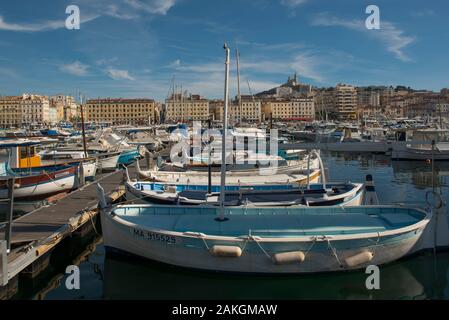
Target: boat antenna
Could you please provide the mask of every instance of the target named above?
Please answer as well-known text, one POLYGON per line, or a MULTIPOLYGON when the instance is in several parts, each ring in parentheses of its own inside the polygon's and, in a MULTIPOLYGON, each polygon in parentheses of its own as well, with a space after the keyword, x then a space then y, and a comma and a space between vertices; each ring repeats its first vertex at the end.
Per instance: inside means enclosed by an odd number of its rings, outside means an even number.
POLYGON ((229 90, 229 76, 230 54, 230 49, 225 42, 224 47, 223 47, 226 53, 225 68, 225 75, 224 98, 223 126, 222 143, 221 180, 220 193, 220 216, 215 219, 218 221, 225 221, 229 219, 224 217, 225 188, 226 170, 226 141, 228 121, 228 110, 229 96, 228 98, 229 90))

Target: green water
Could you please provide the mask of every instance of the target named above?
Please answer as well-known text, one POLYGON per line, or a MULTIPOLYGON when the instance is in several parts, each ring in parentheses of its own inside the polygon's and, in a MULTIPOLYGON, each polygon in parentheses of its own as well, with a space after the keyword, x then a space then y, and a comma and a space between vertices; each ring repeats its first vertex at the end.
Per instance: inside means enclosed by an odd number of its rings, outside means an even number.
MULTIPOLYGON (((28 294, 25 298, 63 299, 252 299, 449 299, 449 253, 438 253, 436 257, 428 252, 380 267, 380 290, 366 290, 365 283, 367 276, 363 271, 274 277, 231 275, 190 271, 153 262, 105 256, 104 249, 100 241, 79 265, 81 273, 81 290, 66 290, 64 283, 65 279, 63 274, 57 274, 43 284, 40 289, 28 294)), ((340 156, 327 154, 322 157, 331 174, 330 181, 364 181, 365 174, 373 174, 381 203, 410 203, 423 208, 425 201, 425 192, 431 189, 431 178, 430 164, 410 162, 391 162, 388 157, 371 155, 340 156)), ((448 177, 449 171, 449 163, 436 163, 436 171, 438 175, 435 179, 437 187, 445 200, 449 199, 448 177)))

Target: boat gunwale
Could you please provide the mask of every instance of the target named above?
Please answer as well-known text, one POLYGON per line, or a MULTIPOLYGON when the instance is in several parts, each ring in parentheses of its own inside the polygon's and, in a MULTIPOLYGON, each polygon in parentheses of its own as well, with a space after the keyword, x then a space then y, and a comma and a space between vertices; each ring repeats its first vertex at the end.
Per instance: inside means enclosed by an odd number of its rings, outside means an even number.
MULTIPOLYGON (((129 186, 133 189, 129 191, 140 196, 149 197, 154 197, 158 199, 166 200, 174 197, 179 193, 178 191, 172 195, 168 195, 164 196, 165 192, 160 193, 154 190, 140 190, 135 187, 136 184, 141 183, 149 184, 154 183, 159 183, 161 182, 141 181, 125 181, 125 188, 129 186)), ((346 192, 335 195, 327 195, 327 192, 322 194, 327 196, 325 199, 323 196, 323 200, 328 201, 343 199, 343 200, 347 197, 352 195, 356 196, 360 194, 360 190, 364 187, 364 183, 346 182, 327 182, 326 185, 342 185, 347 186, 351 185, 353 187, 346 192)), ((192 201, 193 204, 195 200, 200 202, 197 203, 205 203, 205 201, 186 198, 186 197, 179 196, 180 200, 192 201)), ((269 193, 275 191, 285 191, 283 190, 256 190, 254 191, 269 193)), ((163 184, 174 185, 176 184, 170 183, 160 183, 163 184)), ((297 194, 300 196, 307 196, 307 194, 297 194)), ((239 190, 228 191, 238 193, 239 190)), ((262 184, 256 185, 254 186, 266 186, 262 184)), ((213 192, 214 194, 218 194, 220 192, 213 192)), ((348 201, 353 199, 355 197, 351 197, 348 201)), ((240 185, 243 187, 248 187, 245 185, 240 185)), ((287 190, 289 191, 297 191, 293 190, 287 190)), ((273 186, 277 186, 274 183, 273 186)), ((299 189, 298 187, 298 191, 302 191, 299 189)))
MULTIPOLYGON (((389 236, 393 236, 415 231, 425 228, 432 218, 432 211, 427 211, 423 209, 403 206, 403 207, 383 205, 373 206, 367 206, 368 208, 389 209, 405 209, 418 211, 423 215, 419 221, 410 225, 385 231, 349 234, 329 234, 323 233, 320 235, 308 235, 289 237, 281 237, 251 236, 250 234, 243 236, 223 236, 206 234, 202 232, 188 231, 181 232, 149 227, 130 222, 122 218, 116 214, 112 214, 116 209, 124 207, 172 207, 169 205, 155 205, 147 204, 141 205, 137 204, 135 205, 118 205, 102 210, 102 212, 107 218, 120 224, 132 228, 137 228, 145 231, 169 235, 184 238, 223 241, 248 241, 255 238, 258 242, 299 242, 322 241, 326 241, 330 240, 335 241, 356 240, 372 238, 381 238, 389 236)), ((183 209, 192 208, 198 209, 198 206, 182 206, 183 209)), ((359 206, 354 207, 340 207, 344 210, 350 208, 364 208, 359 206)), ((339 207, 324 207, 318 207, 322 210, 326 208, 335 209, 339 207)), ((216 209, 216 207, 210 206, 205 207, 216 209)), ((242 209, 239 207, 233 207, 237 209, 242 209)))

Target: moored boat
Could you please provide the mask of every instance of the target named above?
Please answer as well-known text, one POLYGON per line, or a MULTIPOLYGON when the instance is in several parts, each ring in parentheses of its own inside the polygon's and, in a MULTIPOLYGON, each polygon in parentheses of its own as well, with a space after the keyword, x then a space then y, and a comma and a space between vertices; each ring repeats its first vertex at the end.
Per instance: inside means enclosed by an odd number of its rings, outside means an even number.
POLYGON ((283 274, 339 271, 363 268, 370 264, 379 265, 396 260, 409 253, 418 240, 431 217, 430 213, 420 210, 401 207, 378 206, 301 208, 281 207, 224 207, 226 219, 216 219, 223 208, 203 206, 121 205, 110 208, 103 208, 106 200, 102 199, 101 220, 105 247, 109 250, 121 251, 168 264, 202 270, 262 274, 283 274))
MULTIPOLYGON (((60 168, 52 171, 39 171, 35 170, 28 173, 24 171, 20 174, 16 171, 11 172, 15 176, 14 198, 20 200, 34 200, 43 199, 59 193, 72 190, 76 186, 77 166, 69 166, 60 166, 60 168)), ((7 185, 3 182, 0 181, 0 199, 4 199, 8 197, 8 192, 7 185)))
MULTIPOLYGON (((347 182, 347 183, 310 184, 309 186, 294 184, 281 185, 277 184, 271 185, 267 184, 227 185, 225 204, 230 205, 281 206, 328 206, 332 205, 349 206, 355 206, 360 205, 363 197, 363 184, 347 182)), ((220 185, 211 185, 211 193, 208 192, 208 185, 185 185, 177 184, 157 183, 141 181, 127 181, 125 185, 127 200, 140 199, 147 202, 166 204, 175 204, 190 205, 205 204, 218 205, 220 185)))

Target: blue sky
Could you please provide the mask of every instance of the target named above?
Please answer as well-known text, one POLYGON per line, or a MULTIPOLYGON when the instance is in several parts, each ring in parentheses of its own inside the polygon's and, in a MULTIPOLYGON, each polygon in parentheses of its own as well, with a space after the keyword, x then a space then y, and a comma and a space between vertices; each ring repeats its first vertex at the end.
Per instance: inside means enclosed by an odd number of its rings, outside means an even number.
MULTIPOLYGON (((253 92, 264 90, 284 82, 289 75, 297 71, 301 81, 318 86, 333 86, 339 82, 357 85, 404 85, 416 88, 438 90, 443 87, 449 87, 449 2, 445 0, 420 1, 416 0, 228 0, 224 1, 206 0, 18 0, 0 2, 0 95, 11 95, 29 92, 50 95, 60 93, 73 94, 78 89, 89 97, 151 97, 161 100, 166 98, 174 74, 177 84, 185 90, 212 98, 221 98, 223 94, 224 56, 223 43, 227 41, 233 50, 237 45, 240 51, 242 93, 248 93, 247 80, 253 92), (65 29, 66 7, 72 4, 80 6, 82 24, 80 30, 65 29), (365 29, 366 7, 372 3, 380 8, 381 30, 369 30, 365 29)), ((235 56, 232 56, 231 83, 232 93, 236 93, 235 56)))

